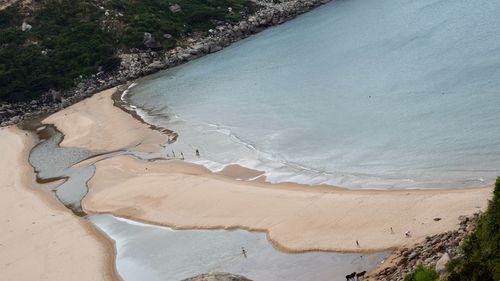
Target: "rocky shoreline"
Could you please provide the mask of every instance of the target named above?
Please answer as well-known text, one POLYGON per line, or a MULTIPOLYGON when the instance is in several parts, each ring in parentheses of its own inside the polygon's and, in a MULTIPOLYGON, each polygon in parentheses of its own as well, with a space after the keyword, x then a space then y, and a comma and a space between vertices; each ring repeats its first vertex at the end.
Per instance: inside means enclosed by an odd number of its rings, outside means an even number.
POLYGON ((380 280, 403 281, 405 276, 421 264, 435 268, 442 278, 443 274, 444 276, 446 263, 458 254, 459 246, 464 240, 468 236, 475 230, 476 223, 480 214, 477 213, 470 217, 462 216, 459 218, 460 222, 457 230, 447 232, 427 237, 424 241, 410 248, 402 248, 397 250, 390 256, 386 262, 387 266, 381 266, 374 272, 367 276, 366 280, 380 280))
POLYGON ((179 42, 179 46, 173 49, 161 52, 152 50, 133 50, 129 53, 118 54, 122 60, 119 70, 109 73, 100 72, 87 79, 83 79, 77 82, 75 87, 66 91, 50 91, 38 99, 29 102, 9 103, 0 104, 0 127, 15 124, 23 120, 34 118, 43 114, 50 114, 73 104, 98 92, 156 72, 182 64, 208 54, 216 52, 238 41, 272 26, 280 24, 323 4, 331 0, 290 0, 278 3, 262 1, 255 1, 261 8, 254 14, 235 24, 221 23, 204 35, 194 35, 179 42))

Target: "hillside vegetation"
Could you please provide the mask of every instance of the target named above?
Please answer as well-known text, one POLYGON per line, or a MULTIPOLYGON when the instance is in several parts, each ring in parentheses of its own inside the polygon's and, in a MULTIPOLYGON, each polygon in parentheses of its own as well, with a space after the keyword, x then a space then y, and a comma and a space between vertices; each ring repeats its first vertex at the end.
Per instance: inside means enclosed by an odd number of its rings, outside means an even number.
POLYGON ((459 257, 451 261, 448 265, 449 274, 447 280, 452 281, 496 281, 500 280, 500 177, 496 181, 493 198, 489 203, 488 210, 480 217, 475 231, 462 245, 459 257))
POLYGON ((254 8, 252 2, 245 0, 111 0, 102 2, 86 0, 48 0, 38 9, 29 9, 18 3, 0 11, 0 101, 20 101, 35 98, 51 89, 65 89, 74 85, 76 79, 94 74, 100 71, 110 71, 116 69, 120 63, 117 53, 121 50, 125 52, 133 48, 150 48, 166 50, 175 47, 179 40, 194 32, 205 32, 220 21, 233 22, 238 21, 244 13, 252 12, 254 8), (145 33, 151 34, 154 39, 145 44, 145 33))

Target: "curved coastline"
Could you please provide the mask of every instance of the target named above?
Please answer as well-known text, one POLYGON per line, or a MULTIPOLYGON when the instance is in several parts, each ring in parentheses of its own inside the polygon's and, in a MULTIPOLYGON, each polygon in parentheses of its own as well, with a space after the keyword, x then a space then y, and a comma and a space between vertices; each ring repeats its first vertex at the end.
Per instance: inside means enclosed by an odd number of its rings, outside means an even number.
MULTIPOLYGON (((461 189, 489 187, 493 185, 492 179, 485 180, 481 177, 470 177, 462 179, 439 179, 431 178, 424 180, 415 178, 387 176, 383 174, 335 172, 314 168, 301 163, 289 161, 268 151, 259 149, 253 144, 242 138, 228 128, 216 124, 195 122, 183 119, 173 112, 171 117, 165 118, 165 113, 159 114, 133 104, 132 96, 135 94, 132 88, 139 87, 143 83, 147 83, 166 73, 161 72, 148 77, 144 77, 134 83, 114 96, 115 104, 141 122, 156 130, 166 130, 176 136, 169 144, 177 145, 177 151, 187 147, 194 147, 192 143, 186 140, 186 131, 183 140, 178 143, 178 136, 183 130, 188 131, 191 127, 206 126, 213 127, 215 131, 228 137, 228 139, 216 138, 223 143, 230 140, 253 153, 247 155, 243 152, 245 159, 233 159, 227 162, 216 160, 216 157, 198 158, 192 156, 184 159, 191 163, 203 166, 214 173, 221 173, 229 166, 239 166, 245 169, 253 170, 261 174, 258 179, 262 179, 272 184, 281 183, 295 183, 306 186, 314 186, 323 185, 355 190, 359 189, 372 190, 400 190, 423 189, 437 190, 442 189, 461 189), (181 132, 177 132, 175 128, 169 127, 169 125, 181 130, 181 132), (186 123, 180 126, 176 123, 186 123)), ((193 135, 202 137, 212 129, 204 128, 203 132, 193 135)), ((456 173, 465 174, 461 170, 456 173)))
MULTIPOLYGON (((261 180, 241 181, 228 178, 226 174, 214 174, 202 167, 174 161, 142 161, 129 156, 118 156, 96 162, 96 173, 89 183, 89 192, 82 202, 84 209, 91 213, 109 213, 120 217, 183 229, 211 229, 218 228, 229 229, 238 228, 268 232, 269 240, 279 249, 292 252, 315 250, 350 252, 370 252, 410 245, 422 240, 425 236, 453 229, 458 225, 458 216, 472 214, 484 208, 491 191, 491 187, 454 190, 405 190, 393 191, 365 190, 355 191, 326 186, 313 187, 296 184, 268 184, 261 180), (356 247, 352 237, 358 237, 365 244, 360 248, 356 247), (414 234, 411 239, 404 238, 402 233, 410 229, 414 234), (388 228, 392 226, 399 235, 388 235, 388 228), (441 221, 433 223, 433 217, 441 217, 441 221), (182 185, 181 190, 176 190, 174 185, 182 185), (210 198, 216 191, 218 196, 210 198)), ((83 102, 53 115, 43 122, 53 124, 72 140, 71 146, 90 148, 95 151, 115 150, 145 141, 149 147, 149 153, 162 143, 149 140, 145 136, 152 134, 154 139, 167 140, 160 131, 152 130, 112 104, 113 91, 105 91, 83 102), (87 126, 81 126, 78 138, 73 136, 70 128, 83 117, 90 118, 87 126), (92 127, 102 124, 104 120, 115 131, 122 132, 116 136, 111 132, 102 132, 92 127), (123 131, 127 133, 127 142, 122 141, 123 131)), ((235 176, 240 170, 234 168, 230 176, 235 176)), ((69 145, 63 141, 62 146, 69 145)))
MULTIPOLYGON (((353 258, 357 260, 359 256, 355 254, 329 253, 318 252, 301 255, 291 255, 278 251, 269 241, 264 233, 258 233, 252 234, 246 231, 220 231, 204 231, 208 237, 220 236, 219 244, 231 241, 232 247, 226 248, 225 254, 233 256, 238 243, 250 247, 255 254, 252 261, 244 259, 233 263, 225 264, 224 267, 230 272, 234 270, 239 273, 243 268, 238 269, 237 264, 249 269, 248 275, 258 280, 262 279, 258 269, 266 264, 263 260, 276 258, 280 265, 285 265, 302 260, 313 263, 320 272, 305 270, 300 274, 308 280, 317 280, 314 276, 336 276, 340 273, 344 273, 347 268, 357 270, 363 269, 370 270, 376 267, 383 258, 387 256, 387 252, 365 255, 355 263, 351 263, 353 258), (339 259, 339 263, 334 267, 328 266, 332 259, 339 259), (261 241, 260 246, 256 248, 255 239, 261 241), (244 241, 239 241, 238 237, 246 237, 244 241), (259 257, 265 253, 269 253, 271 257, 266 256, 259 257)), ((69 181, 75 180, 73 170, 77 171, 83 167, 94 167, 95 163, 100 161, 104 158, 110 158, 122 153, 126 155, 134 155, 133 151, 114 151, 95 154, 89 151, 85 154, 78 153, 74 154, 79 149, 60 147, 60 143, 63 138, 60 132, 51 125, 41 125, 36 121, 29 131, 35 131, 32 127, 39 128, 35 130, 42 140, 30 153, 30 163, 39 170, 39 177, 48 178, 61 173, 61 169, 54 169, 50 163, 63 157, 67 157, 74 160, 62 162, 64 167, 71 166, 65 171, 69 175, 69 181)), ((116 269, 121 277, 133 280, 137 276, 124 268, 125 258, 128 241, 137 244, 141 237, 137 237, 133 234, 124 233, 119 235, 114 231, 113 222, 121 219, 109 215, 99 216, 81 211, 81 213, 109 238, 116 248, 116 269)), ((182 274, 185 278, 192 274, 207 271, 211 271, 211 267, 185 264, 187 271, 182 274)), ((134 255, 128 257, 134 260, 136 270, 141 271, 143 267, 152 261, 151 254, 139 258, 134 255)), ((163 228, 150 225, 143 225, 141 232, 148 229, 143 238, 163 228)), ((284 268, 280 267, 277 272, 271 271, 267 273, 269 278, 281 280, 279 276, 284 268)), ((172 243, 166 236, 155 242, 167 247, 172 243)), ((86 195, 77 192, 77 198, 73 197, 72 204, 80 205, 80 199, 86 195)), ((181 237, 197 231, 180 231, 175 237, 181 237)), ((204 243, 199 238, 192 241, 189 238, 188 243, 204 243)), ((163 262, 169 262, 162 254, 157 257, 163 262)), ((169 263, 172 270, 179 264, 169 263)), ((162 272, 168 275, 175 274, 176 270, 172 272, 162 272)), ((64 184, 56 188, 56 194, 62 188, 64 184)), ((135 225, 141 225, 134 221, 127 221, 135 225)), ((152 270, 158 274, 159 267, 152 270)), ((77 181, 82 181, 81 177, 77 176, 77 181)), ((151 245, 156 244, 151 241, 151 245)))

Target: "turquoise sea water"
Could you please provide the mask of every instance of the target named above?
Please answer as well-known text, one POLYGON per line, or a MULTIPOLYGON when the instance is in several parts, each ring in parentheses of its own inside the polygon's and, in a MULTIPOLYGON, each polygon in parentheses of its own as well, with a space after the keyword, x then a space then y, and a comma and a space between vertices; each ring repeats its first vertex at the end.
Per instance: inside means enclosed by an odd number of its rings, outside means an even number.
POLYGON ((500 1, 482 0, 343 0, 325 5, 296 19, 253 36, 219 52, 140 81, 124 96, 149 121, 171 128, 179 133, 179 142, 166 148, 165 153, 182 152, 188 160, 219 170, 227 164, 235 163, 264 171, 271 182, 290 181, 312 184, 328 183, 351 188, 477 187, 491 182, 500 172, 500 16, 500 1), (199 159, 193 154, 196 148, 202 153, 199 159))

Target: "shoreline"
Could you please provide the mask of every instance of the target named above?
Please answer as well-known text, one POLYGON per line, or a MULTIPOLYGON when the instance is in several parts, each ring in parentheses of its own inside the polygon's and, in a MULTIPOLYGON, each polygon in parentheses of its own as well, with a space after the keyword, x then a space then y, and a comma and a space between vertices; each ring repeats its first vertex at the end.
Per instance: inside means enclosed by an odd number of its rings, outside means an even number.
MULTIPOLYGON (((494 184, 494 180, 489 183, 481 179, 479 184, 474 180, 463 182, 440 182, 445 186, 440 186, 436 187, 432 184, 428 182, 419 182, 415 181, 415 186, 395 186, 394 181, 390 187, 343 186, 341 187, 331 183, 333 176, 329 172, 303 166, 299 164, 287 165, 293 175, 297 175, 304 171, 312 173, 306 177, 310 180, 301 182, 293 181, 269 181, 267 177, 268 170, 264 169, 258 170, 252 167, 244 166, 237 163, 227 163, 211 162, 210 159, 208 164, 203 164, 192 162, 188 158, 187 162, 209 169, 212 173, 225 175, 229 178, 237 180, 264 182, 272 185, 281 184, 285 184, 296 185, 304 187, 320 187, 335 188, 345 190, 362 190, 371 191, 375 190, 384 191, 411 190, 447 190, 491 188, 494 184), (328 173, 330 178, 320 183, 310 183, 312 177, 328 173), (222 166, 222 169, 214 169, 209 166, 214 163, 218 166, 222 166), (231 171, 237 171, 235 176, 231 171), (242 174, 241 170, 248 171, 242 174), (249 178, 248 175, 254 175, 249 178)), ((148 118, 157 118, 155 114, 130 105, 123 97, 129 95, 130 85, 137 86, 139 81, 116 87, 117 91, 111 96, 115 106, 131 116, 138 121, 153 130, 167 134, 169 140, 166 144, 171 144, 176 142, 178 137, 178 133, 169 128, 163 127, 163 125, 153 124, 147 121, 148 118)), ((182 160, 178 157, 174 157, 167 160, 182 160)), ((141 81, 146 83, 149 81, 141 81)), ((392 180, 386 178, 384 180, 392 180)))
POLYGON ((485 202, 492 188, 449 190, 410 190, 388 191, 384 190, 356 191, 327 186, 307 187, 296 184, 271 184, 264 182, 239 182, 196 165, 174 160, 166 162, 145 162, 124 155, 96 162, 97 172, 89 182, 89 193, 82 201, 83 210, 91 214, 108 214, 148 224, 171 227, 178 230, 217 229, 231 230, 238 229, 254 232, 264 232, 272 245, 281 252, 300 253, 316 251, 348 253, 371 253, 397 249, 402 246, 408 247, 418 243, 430 235, 434 235, 454 229, 458 224, 458 216, 469 215, 482 210, 481 201, 485 202), (442 203, 449 207, 421 214, 447 198, 452 198, 442 203), (412 238, 404 238, 403 232, 411 230, 412 238), (461 204, 459 209, 449 210, 455 202, 461 204), (344 210, 355 207, 362 209, 346 213, 344 210), (464 206, 467 201, 475 201, 478 206, 471 204, 464 206), (360 240, 361 248, 355 245, 356 238, 360 240), (355 221, 340 224, 343 219, 355 221), (407 206, 414 211, 405 213, 407 206), (300 212, 304 216, 295 219, 300 212), (391 207, 384 206, 395 201, 391 207), (394 228, 394 233, 390 233, 390 227, 394 228), (211 202, 224 206, 214 206, 211 202), (375 212, 384 212, 380 216, 375 212), (401 222, 401 216, 407 220, 401 222), (425 230, 419 228, 424 224, 425 230))
POLYGON ((0 103, 0 127, 3 127, 16 124, 24 120, 33 119, 46 114, 52 114, 79 102, 98 93, 124 84, 130 81, 164 70, 175 67, 196 59, 219 51, 231 45, 266 29, 292 20, 298 16, 330 2, 332 0, 291 0, 276 4, 254 0, 260 7, 255 13, 233 24, 226 22, 220 24, 200 37, 192 36, 184 38, 176 48, 157 52, 150 49, 140 50, 131 50, 127 53, 117 54, 123 60, 118 70, 108 73, 101 72, 77 82, 73 88, 62 91, 51 91, 32 101, 13 103, 0 103))
POLYGON ((4 147, 9 147, 2 161, 9 162, 3 164, 2 178, 7 179, 0 185, 3 201, 2 223, 5 231, 0 235, 2 252, 0 256, 2 271, 7 280, 106 280, 120 280, 114 265, 114 246, 92 226, 90 222, 83 218, 73 215, 71 211, 58 202, 54 195, 39 187, 35 182, 35 175, 32 167, 28 162, 28 155, 35 142, 32 136, 18 128, 12 127, 0 128, 1 140, 4 147), (86 267, 82 268, 77 266, 81 262, 86 263, 86 267), (9 173, 8 178, 3 173, 9 173))
MULTIPOLYGON (((231 172, 215 174, 203 167, 179 161, 148 161, 138 160, 130 156, 114 156, 106 159, 95 159, 96 172, 89 183, 89 192, 82 202, 83 208, 90 213, 106 213, 129 219, 181 229, 233 229, 237 228, 267 232, 269 241, 277 248, 289 252, 324 251, 347 252, 372 252, 412 245, 428 236, 451 230, 458 226, 458 216, 471 215, 484 208, 491 192, 491 187, 467 189, 413 190, 352 190, 326 186, 307 186, 296 184, 271 184, 261 181, 238 181, 227 177, 239 174, 248 174, 250 170, 232 166, 231 172), (411 238, 405 238, 403 234, 408 229, 414 234, 411 238), (363 246, 358 248, 354 243, 357 236, 363 246), (397 235, 388 235, 389 227, 393 227, 397 235), (442 220, 436 223, 432 220, 438 217, 442 220)), ((152 152, 161 144, 147 138, 166 141, 165 135, 116 107, 112 98, 116 91, 108 90, 95 95, 83 102, 48 117, 43 123, 52 123, 66 136, 61 145, 81 147, 95 151, 115 151, 121 149, 152 152), (76 123, 82 123, 76 134, 72 131, 76 123), (149 148, 144 150, 144 143, 149 148)))

